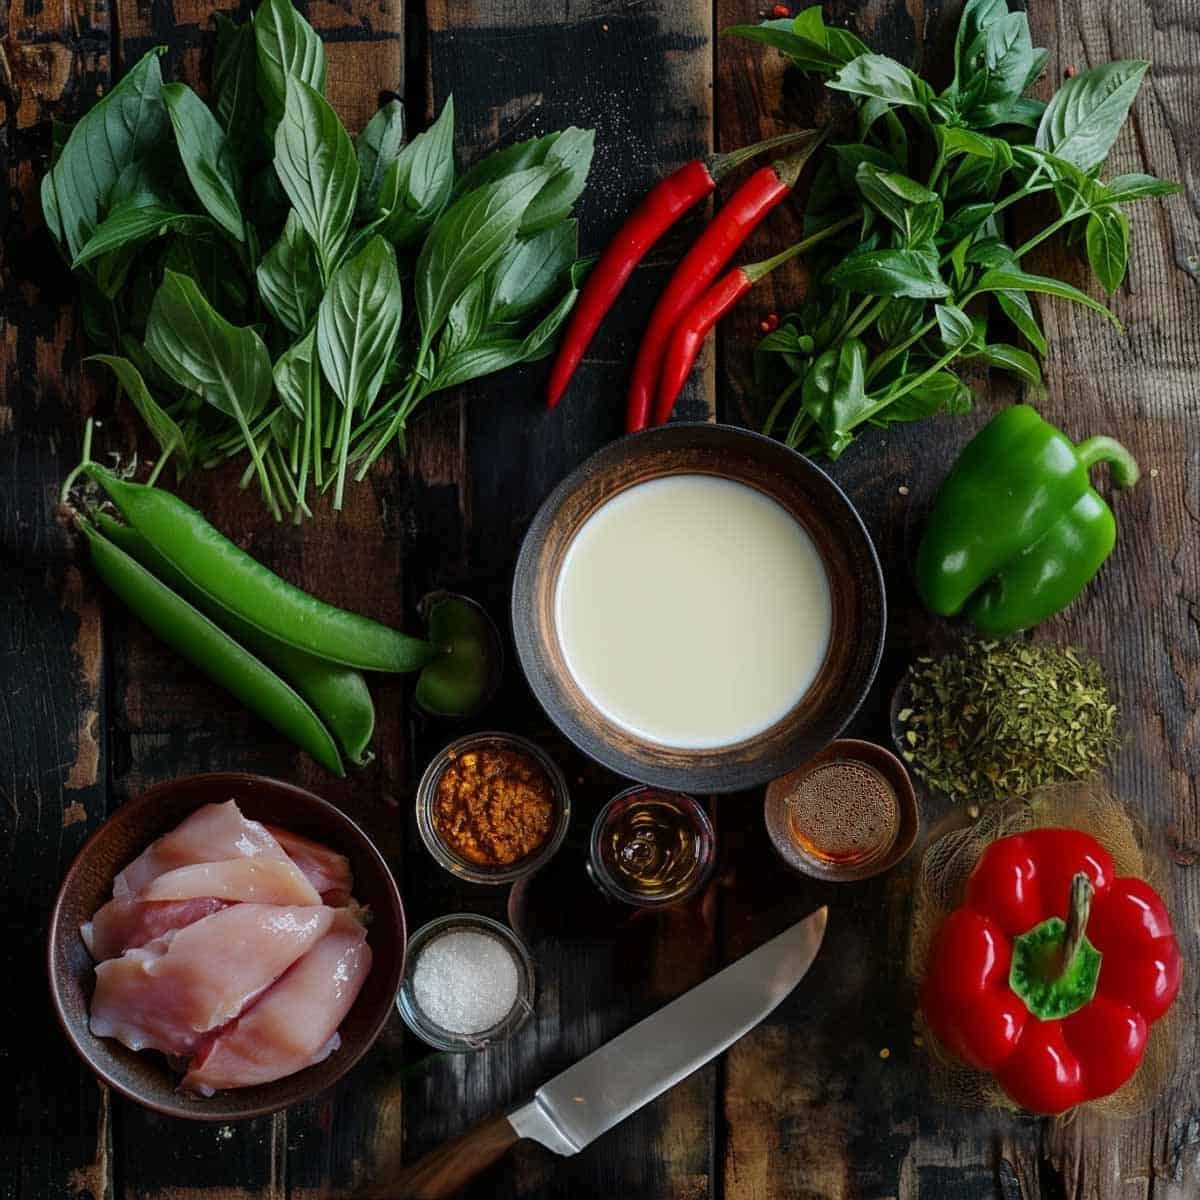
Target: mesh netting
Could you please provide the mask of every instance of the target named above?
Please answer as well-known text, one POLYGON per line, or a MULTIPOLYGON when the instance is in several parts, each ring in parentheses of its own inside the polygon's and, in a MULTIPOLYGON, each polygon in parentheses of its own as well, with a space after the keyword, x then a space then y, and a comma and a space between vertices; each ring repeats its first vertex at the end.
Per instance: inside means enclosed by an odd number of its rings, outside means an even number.
MULTIPOLYGON (((1140 876, 1161 892, 1163 882, 1143 851, 1140 831, 1122 805, 1105 791, 1089 786, 1073 785, 1046 790, 1029 802, 1009 801, 987 806, 978 820, 966 827, 953 829, 930 841, 916 879, 908 952, 907 972, 918 988, 923 980, 931 943, 943 919, 961 903, 966 882, 986 846, 1000 837, 1040 827, 1074 828, 1092 836, 1111 854, 1118 875, 1140 876)), ((1123 1119, 1144 1113, 1169 1084, 1175 1060, 1175 1037, 1180 1001, 1151 1029, 1145 1056, 1133 1077, 1113 1094, 1087 1104, 1087 1110, 1123 1119)), ((930 1057, 930 1088, 938 1101, 972 1107, 1015 1107, 991 1076, 962 1064, 945 1051, 922 1021, 922 1033, 930 1057)))

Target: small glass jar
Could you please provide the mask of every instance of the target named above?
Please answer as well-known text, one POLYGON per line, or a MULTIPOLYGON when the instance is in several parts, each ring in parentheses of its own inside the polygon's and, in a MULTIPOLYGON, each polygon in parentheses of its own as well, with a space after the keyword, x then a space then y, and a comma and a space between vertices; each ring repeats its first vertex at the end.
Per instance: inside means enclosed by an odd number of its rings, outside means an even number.
POLYGON ((458 913, 438 918, 421 927, 408 939, 404 977, 396 999, 397 1008, 409 1029, 428 1044, 440 1050, 458 1053, 476 1051, 503 1040, 516 1031, 532 1015, 535 993, 535 977, 532 959, 524 944, 510 928, 490 918, 470 913, 458 913), (417 966, 424 951, 439 938, 460 931, 476 933, 495 939, 511 953, 517 974, 516 999, 507 1014, 487 1028, 473 1032, 457 1032, 443 1027, 425 1013, 417 1001, 413 982, 417 966))
POLYGON ((449 744, 429 763, 419 784, 416 797, 416 815, 419 832, 426 847, 437 862, 459 878, 481 884, 507 884, 528 876, 545 864, 559 849, 566 835, 570 818, 570 797, 565 777, 559 768, 542 749, 528 739, 500 732, 483 732, 465 736, 449 744), (434 816, 439 784, 442 774, 452 759, 468 751, 481 749, 509 750, 529 756, 544 770, 553 792, 555 808, 555 824, 546 841, 533 853, 507 866, 490 867, 469 860, 456 853, 442 840, 435 827, 434 816))
POLYGON ((601 891, 610 897, 638 907, 662 907, 683 901, 697 894, 710 878, 715 865, 716 835, 710 819, 702 805, 688 795, 637 784, 614 797, 602 808, 593 825, 589 848, 588 873, 601 891), (674 877, 666 856, 676 850, 687 858, 687 866, 674 877), (656 877, 643 890, 632 885, 638 869, 656 877), (630 869, 622 872, 613 855, 627 855, 630 869), (613 843, 623 837, 623 845, 618 849, 613 843))

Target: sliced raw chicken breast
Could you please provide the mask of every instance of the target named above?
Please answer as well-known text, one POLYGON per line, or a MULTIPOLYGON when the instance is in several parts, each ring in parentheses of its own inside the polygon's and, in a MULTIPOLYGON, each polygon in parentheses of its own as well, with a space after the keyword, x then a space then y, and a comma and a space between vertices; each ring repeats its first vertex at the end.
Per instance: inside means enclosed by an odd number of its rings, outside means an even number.
POLYGON ((95 1036, 117 1038, 132 1050, 157 1049, 169 1055, 191 1055, 206 1034, 234 1018, 328 932, 336 911, 325 906, 285 907, 245 903, 233 905, 97 966, 90 1025, 95 1036))
POLYGON ((354 1002, 370 968, 372 953, 365 941, 365 930, 351 910, 339 909, 327 934, 229 1027, 207 1041, 193 1059, 182 1086, 208 1096, 219 1089, 249 1086, 274 1081, 325 1059, 340 1043, 336 1030, 354 1002))
POLYGON ((95 961, 118 957, 127 949, 138 948, 171 931, 183 928, 227 906, 224 901, 210 897, 158 902, 144 902, 127 895, 115 898, 101 907, 90 921, 81 926, 81 937, 95 961))
POLYGON ((171 870, 198 863, 221 862, 237 858, 285 860, 286 855, 276 840, 260 822, 245 819, 234 800, 220 804, 211 804, 198 809, 172 831, 153 842, 143 853, 116 876, 113 886, 113 896, 139 893, 150 881, 171 870))
POLYGON ((353 887, 353 879, 348 858, 319 843, 275 826, 267 824, 266 828, 321 896, 325 903, 337 907, 345 905, 350 899, 353 887))
POLYGON ((320 905, 321 897, 297 866, 289 859, 257 858, 239 858, 220 862, 197 863, 173 869, 152 879, 137 895, 138 900, 159 901, 178 901, 213 896, 221 900, 287 905, 320 905))

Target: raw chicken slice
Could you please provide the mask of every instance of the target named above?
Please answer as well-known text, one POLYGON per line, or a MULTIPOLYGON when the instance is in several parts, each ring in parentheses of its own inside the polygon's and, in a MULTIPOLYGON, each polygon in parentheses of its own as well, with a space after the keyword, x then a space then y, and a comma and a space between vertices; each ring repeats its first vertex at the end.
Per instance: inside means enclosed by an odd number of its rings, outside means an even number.
POLYGON ((150 881, 137 895, 137 899, 150 901, 187 900, 202 897, 214 897, 222 900, 287 905, 319 905, 322 899, 296 865, 288 859, 239 858, 221 862, 198 863, 170 870, 150 881))
POLYGON ((99 1037, 115 1037, 134 1051, 152 1047, 170 1055, 193 1054, 207 1032, 231 1020, 327 933, 336 911, 326 907, 288 907, 238 903, 98 965, 90 1019, 91 1032, 99 1037))
POLYGON ((337 907, 345 905, 350 899, 353 887, 353 878, 347 857, 317 842, 272 825, 265 827, 273 835, 287 854, 322 897, 324 903, 337 907))
POLYGON ((226 907, 224 901, 210 897, 173 901, 147 903, 127 895, 109 901, 97 911, 92 920, 81 926, 80 934, 94 960, 101 961, 120 956, 125 950, 140 947, 170 931, 180 929, 226 907))
POLYGON ((280 845, 261 823, 245 819, 234 800, 221 804, 211 804, 198 809, 173 830, 154 841, 143 853, 116 876, 113 886, 113 896, 137 894, 154 878, 176 868, 197 863, 220 862, 241 857, 260 859, 285 859, 286 855, 280 845))
POLYGON ((365 931, 350 909, 340 909, 326 935, 235 1022, 204 1044, 193 1059, 182 1086, 208 1096, 218 1089, 249 1086, 274 1081, 325 1059, 341 1043, 336 1030, 354 1002, 370 968, 372 953, 365 941, 365 931))

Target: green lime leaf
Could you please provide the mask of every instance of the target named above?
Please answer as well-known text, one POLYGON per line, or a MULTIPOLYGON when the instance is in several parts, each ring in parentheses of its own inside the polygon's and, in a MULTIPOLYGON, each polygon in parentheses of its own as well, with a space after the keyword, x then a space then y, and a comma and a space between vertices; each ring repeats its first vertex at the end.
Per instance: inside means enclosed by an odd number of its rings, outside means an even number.
POLYGON ((478 605, 464 597, 443 593, 425 601, 428 639, 443 652, 422 670, 417 682, 414 699, 421 708, 434 715, 460 717, 473 716, 486 702, 497 684, 502 668, 500 643, 494 624, 478 605))

